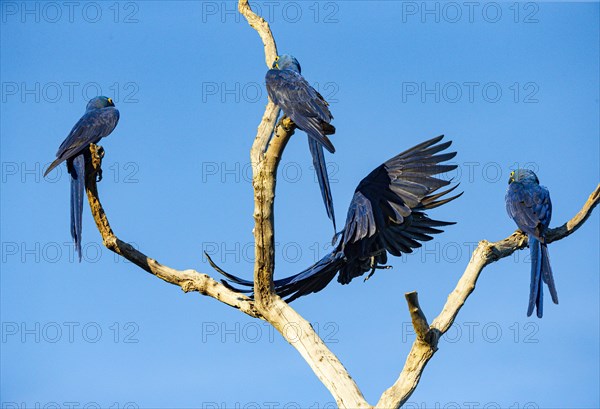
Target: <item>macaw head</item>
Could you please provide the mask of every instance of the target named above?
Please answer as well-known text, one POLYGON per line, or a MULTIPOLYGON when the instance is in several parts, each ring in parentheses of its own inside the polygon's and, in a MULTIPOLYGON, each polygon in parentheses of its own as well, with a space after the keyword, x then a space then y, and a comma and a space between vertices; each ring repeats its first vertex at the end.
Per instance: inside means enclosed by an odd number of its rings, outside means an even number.
POLYGON ((97 96, 99 97, 92 98, 88 103, 86 107, 86 111, 94 109, 99 109, 109 107, 114 107, 115 105, 112 99, 104 96, 97 96))
POLYGON ((539 180, 536 174, 532 170, 526 169, 519 169, 510 172, 509 179, 508 183, 509 185, 514 182, 519 182, 526 181, 533 182, 539 185, 539 180))
POLYGON ((299 63, 296 58, 290 55, 284 54, 276 57, 274 63, 273 61, 272 69, 284 70, 286 69, 294 71, 301 74, 301 68, 299 63))

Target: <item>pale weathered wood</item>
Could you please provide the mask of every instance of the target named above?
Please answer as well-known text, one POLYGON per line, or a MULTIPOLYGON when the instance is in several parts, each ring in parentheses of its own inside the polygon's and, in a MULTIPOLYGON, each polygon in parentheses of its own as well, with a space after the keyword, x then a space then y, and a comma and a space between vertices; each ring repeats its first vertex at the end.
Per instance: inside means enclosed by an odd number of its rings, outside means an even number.
POLYGON ((255 241, 260 249, 261 257, 256 259, 255 276, 255 294, 256 306, 262 315, 304 358, 324 385, 328 388, 339 407, 358 408, 369 407, 358 387, 340 361, 329 349, 307 321, 273 292, 274 259, 273 255, 274 243, 273 208, 275 193, 275 175, 283 150, 293 131, 289 120, 284 120, 277 128, 276 134, 271 142, 264 158, 257 165, 257 175, 254 181, 255 195, 255 241))
MULTIPOLYGON (((273 275, 275 267, 274 248, 274 204, 277 168, 286 145, 295 130, 295 125, 286 117, 276 125, 279 109, 269 100, 251 149, 251 160, 253 171, 255 236, 254 300, 231 290, 207 275, 193 270, 176 270, 159 263, 118 238, 113 232, 98 196, 96 178, 99 172, 103 154, 102 148, 91 144, 92 160, 86 172, 86 190, 92 213, 105 246, 155 276, 169 283, 180 286, 185 292, 195 291, 218 300, 251 316, 268 321, 299 352, 334 398, 340 408, 370 408, 358 387, 338 358, 331 352, 309 323, 273 292, 273 275)), ((383 393, 376 408, 397 408, 407 401, 417 386, 426 365, 436 352, 439 338, 450 328, 463 305, 474 290, 477 281, 485 266, 527 246, 527 237, 519 230, 506 239, 493 243, 484 240, 479 243, 456 287, 450 294, 442 311, 429 326, 416 292, 406 293, 406 300, 417 336, 408 355, 403 369, 395 383, 383 393)), ((260 36, 263 43, 267 68, 277 55, 276 45, 268 23, 253 12, 247 0, 239 0, 238 9, 260 36)), ((579 213, 561 227, 549 231, 547 238, 549 243, 564 238, 576 231, 587 219, 600 200, 600 185, 598 185, 579 213)))
MULTIPOLYGON (((385 391, 377 404, 377 408, 398 408, 407 401, 417 386, 425 366, 437 349, 437 339, 450 328, 459 312, 469 296, 474 290, 478 279, 485 266, 508 256, 518 250, 526 247, 528 243, 526 235, 519 230, 507 238, 494 243, 483 240, 474 251, 468 264, 456 287, 450 294, 442 311, 432 323, 428 332, 436 334, 429 342, 423 342, 422 337, 418 336, 414 342, 401 374, 393 386, 385 391)), ((589 197, 580 211, 570 220, 560 227, 548 230, 547 237, 549 243, 565 238, 574 232, 586 221, 600 201, 600 183, 589 197)), ((425 330, 415 328, 417 334, 425 330)))
MULTIPOLYGON (((343 365, 318 336, 310 324, 286 303, 273 293, 268 291, 266 302, 260 305, 245 296, 230 290, 207 275, 193 270, 176 270, 163 265, 139 251, 129 244, 120 240, 113 232, 98 196, 96 181, 97 172, 100 168, 103 152, 101 147, 90 145, 93 160, 86 172, 86 191, 93 216, 105 246, 155 276, 169 283, 180 286, 185 292, 196 291, 240 310, 250 316, 266 320, 272 324, 292 346, 297 349, 335 399, 339 407, 350 408, 370 407, 343 365)), ((437 350, 437 341, 451 326, 470 294, 474 291, 476 283, 485 266, 508 256, 514 252, 527 246, 527 236, 518 230, 509 237, 494 243, 484 240, 479 243, 456 287, 450 294, 442 311, 427 329, 427 320, 419 305, 416 292, 405 294, 417 336, 409 353, 402 371, 396 382, 383 393, 376 408, 397 408, 407 401, 417 386, 426 365, 437 350)), ((578 213, 565 224, 548 232, 547 236, 548 242, 558 241, 574 233, 589 217, 600 201, 600 183, 578 213)), ((272 177, 284 147, 293 131, 290 123, 285 121, 278 128, 271 151, 264 157, 272 170, 264 174, 272 177)), ((263 289, 272 286, 272 273, 257 276, 263 289), (271 280, 267 286, 263 283, 267 280, 271 280)), ((272 248, 274 235, 266 233, 265 248, 272 248)), ((268 194, 274 196, 275 185, 273 180, 266 184, 268 194)), ((272 216, 272 197, 264 203, 269 203, 272 216)))
POLYGON ((238 10, 246 19, 250 26, 256 30, 262 40, 264 47, 265 61, 268 68, 270 69, 277 55, 277 49, 275 41, 269 25, 262 17, 254 13, 251 8, 248 0, 238 0, 238 10))
MULTIPOLYGON (((253 231, 255 242, 254 292, 256 305, 262 316, 278 330, 281 334, 304 358, 321 381, 328 389, 340 407, 356 408, 369 407, 358 387, 340 361, 328 348, 309 323, 273 292, 273 275, 275 267, 274 249, 275 241, 273 209, 275 194, 277 168, 284 149, 296 126, 287 117, 278 124, 272 138, 271 133, 278 114, 271 101, 268 102, 251 151, 255 208, 254 213, 255 226, 253 231)), ((246 0, 240 0, 237 7, 253 28, 259 33, 264 45, 266 61, 268 68, 277 54, 275 44, 268 23, 254 13, 246 0)))
POLYGON ((417 291, 404 294, 406 298, 413 325, 418 340, 423 342, 432 343, 431 339, 431 330, 424 313, 419 304, 417 291))
POLYGON ((98 229, 103 239, 103 244, 110 250, 132 262, 144 270, 169 283, 180 286, 186 292, 195 291, 214 298, 243 312, 253 317, 262 318, 256 309, 252 300, 233 291, 206 275, 191 269, 179 271, 163 265, 139 251, 129 244, 120 240, 113 232, 99 198, 96 182, 97 173, 100 168, 103 155, 103 148, 92 144, 90 148, 93 160, 89 163, 86 172, 86 190, 90 208, 98 229))

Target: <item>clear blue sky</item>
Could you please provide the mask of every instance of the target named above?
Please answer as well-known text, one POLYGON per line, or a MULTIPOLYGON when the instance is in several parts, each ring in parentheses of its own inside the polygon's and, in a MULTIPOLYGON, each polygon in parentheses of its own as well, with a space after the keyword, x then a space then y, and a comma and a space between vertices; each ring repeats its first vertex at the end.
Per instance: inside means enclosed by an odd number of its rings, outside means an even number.
MULTIPOLYGON (((84 210, 84 262, 75 263, 69 233, 69 183, 64 165, 45 180, 40 175, 83 110, 88 99, 100 93, 114 98, 122 118, 117 128, 102 144, 106 150, 100 194, 115 232, 164 264, 216 275, 202 257, 205 249, 230 272, 249 277, 252 270, 252 190, 249 181, 249 150, 266 102, 264 53, 258 36, 236 13, 233 2, 1 2, 1 20, 1 234, 1 400, 4 407, 78 403, 82 407, 331 407, 332 398, 296 351, 265 325, 209 298, 181 292, 104 250, 87 206, 84 210)), ((334 283, 320 293, 293 304, 317 329, 348 369, 371 404, 396 380, 414 337, 403 294, 416 289, 427 317, 435 318, 468 262, 471 248, 481 239, 499 240, 516 229, 503 208, 508 173, 518 165, 532 167, 550 191, 554 207, 552 226, 560 225, 576 213, 599 181, 599 3, 463 3, 378 1, 372 2, 257 2, 272 26, 280 51, 296 55, 305 76, 330 101, 337 133, 332 139, 338 153, 329 156, 334 202, 340 225, 356 184, 375 166, 416 143, 443 133, 454 141, 459 169, 455 174, 465 194, 455 202, 431 212, 433 217, 459 222, 415 254, 391 261, 395 269, 378 272, 367 284, 357 280, 347 287, 334 283)), ((596 212, 576 234, 549 247, 561 305, 554 305, 546 298, 544 319, 526 318, 529 278, 528 250, 489 266, 426 371, 408 407, 595 408, 599 407, 599 218, 596 212)), ((277 277, 303 270, 326 252, 331 233, 314 176, 304 134, 296 133, 285 152, 278 181, 276 207, 277 277)))

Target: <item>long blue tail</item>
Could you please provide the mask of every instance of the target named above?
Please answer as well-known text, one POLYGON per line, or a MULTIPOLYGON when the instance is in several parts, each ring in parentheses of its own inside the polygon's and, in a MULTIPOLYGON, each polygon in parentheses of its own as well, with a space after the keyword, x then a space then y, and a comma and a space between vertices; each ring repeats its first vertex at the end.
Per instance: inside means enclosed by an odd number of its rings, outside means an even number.
MULTIPOLYGON (((326 255, 320 260, 308 268, 301 272, 292 276, 274 281, 274 288, 277 294, 289 303, 302 296, 320 291, 331 282, 342 266, 346 263, 342 252, 335 251, 326 255)), ((230 274, 223 270, 213 262, 209 255, 205 253, 208 260, 212 267, 226 277, 227 280, 220 281, 229 288, 241 293, 249 294, 252 299, 253 295, 253 281, 243 279, 230 274), (243 288, 234 287, 231 283, 242 286, 243 288)))
POLYGON ((531 258, 531 278, 529 304, 527 314, 527 316, 531 316, 535 307, 537 311, 537 316, 542 319, 543 313, 543 283, 547 283, 553 302, 558 305, 558 297, 549 260, 547 245, 541 242, 531 235, 529 237, 529 243, 531 258))
POLYGON ((548 249, 546 243, 541 243, 541 273, 542 279, 547 285, 549 289, 551 295, 552 301, 556 304, 560 303, 559 302, 552 271, 549 258, 548 249))
POLYGON ((71 176, 71 195, 70 199, 71 219, 71 233, 75 246, 79 261, 81 262, 82 256, 81 244, 82 236, 82 223, 83 201, 85 178, 85 162, 84 155, 82 154, 75 157, 69 165, 68 169, 71 176))
POLYGON ((334 233, 337 231, 336 226, 332 195, 328 176, 327 167, 324 156, 323 145, 310 136, 308 139, 309 146, 318 180, 322 196, 326 209, 328 217, 333 221, 334 233))
POLYGON ((537 316, 542 319, 543 313, 543 292, 541 276, 541 268, 542 264, 541 262, 540 243, 536 238, 530 235, 529 238, 529 242, 531 261, 531 278, 529 302, 527 316, 531 316, 535 307, 537 311, 537 316))

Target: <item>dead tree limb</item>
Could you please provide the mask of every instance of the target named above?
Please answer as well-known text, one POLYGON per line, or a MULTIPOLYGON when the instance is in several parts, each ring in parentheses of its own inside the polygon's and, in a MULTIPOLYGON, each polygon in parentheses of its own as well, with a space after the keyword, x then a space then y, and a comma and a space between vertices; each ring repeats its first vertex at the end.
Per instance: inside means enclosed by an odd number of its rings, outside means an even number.
MULTIPOLYGON (((307 362, 321 381, 329 390, 340 407, 352 407, 356 408, 369 407, 358 387, 340 361, 328 348, 309 323, 273 292, 273 275, 275 266, 274 249, 275 245, 273 208, 275 193, 276 172, 283 151, 294 130, 294 124, 288 120, 281 121, 275 130, 272 138, 271 133, 279 110, 273 108, 274 104, 269 100, 255 139, 251 152, 255 208, 254 213, 255 225, 254 229, 255 247, 254 290, 256 306, 267 321, 272 324, 289 343, 294 346, 307 362)), ((264 44, 266 65, 269 69, 277 54, 275 43, 268 23, 253 12, 247 0, 239 0, 238 9, 260 36, 264 44)))
POLYGON ((180 286, 184 292, 196 291, 204 295, 210 296, 251 316, 257 318, 261 317, 251 300, 233 291, 206 275, 191 269, 185 270, 176 270, 163 265, 139 251, 129 244, 121 240, 114 234, 98 195, 96 179, 105 152, 101 147, 91 144, 90 149, 93 161, 87 164, 86 177, 86 191, 91 211, 98 229, 102 237, 105 247, 135 264, 144 270, 168 283, 180 286))
MULTIPOLYGON (((274 246, 275 241, 273 212, 277 169, 283 152, 296 127, 287 117, 276 125, 279 109, 269 100, 251 149, 253 172, 255 236, 254 300, 231 290, 207 275, 193 270, 176 270, 161 264, 118 238, 113 232, 99 198, 96 182, 104 152, 101 147, 91 145, 92 160, 86 167, 86 191, 94 219, 106 247, 162 280, 180 287, 186 292, 196 291, 240 310, 250 316, 268 321, 300 353, 335 399, 340 408, 370 408, 358 387, 340 361, 329 349, 306 320, 273 292, 273 275, 275 267, 274 246)), ((485 266, 527 246, 527 236, 517 231, 506 239, 493 243, 484 240, 479 243, 456 287, 450 294, 442 312, 429 324, 419 304, 416 291, 406 294, 409 311, 417 335, 403 369, 395 383, 383 393, 376 408, 397 408, 407 401, 417 386, 426 365, 436 352, 439 338, 450 328, 463 305, 474 290, 477 281, 485 266)), ((265 59, 268 68, 278 53, 269 24, 253 12, 247 0, 239 0, 238 9, 260 36, 264 45, 265 59)), ((550 230, 547 236, 548 242, 560 240, 575 232, 587 219, 600 200, 600 183, 579 213, 561 227, 550 230)))
MULTIPOLYGON (((469 296, 474 290, 481 273, 486 266, 501 259, 509 256, 517 250, 525 248, 528 243, 527 235, 518 230, 510 236, 500 241, 492 243, 485 240, 481 241, 473 253, 467 267, 454 290, 450 294, 442 311, 434 320, 426 331, 421 322, 414 326, 417 335, 403 369, 394 385, 385 391, 377 404, 376 408, 397 408, 404 404, 409 398, 417 386, 422 373, 427 363, 437 350, 437 340, 451 327, 459 312, 469 296), (425 333, 432 334, 429 339, 421 334, 425 333)), ((548 242, 552 242, 565 238, 574 232, 586 221, 600 201, 600 183, 589 197, 580 211, 570 220, 561 226, 550 230, 547 234, 548 242)), ((414 304, 420 310, 417 303, 412 303, 409 299, 409 308, 413 316, 414 304)), ((416 321, 413 317, 413 326, 416 321)))

